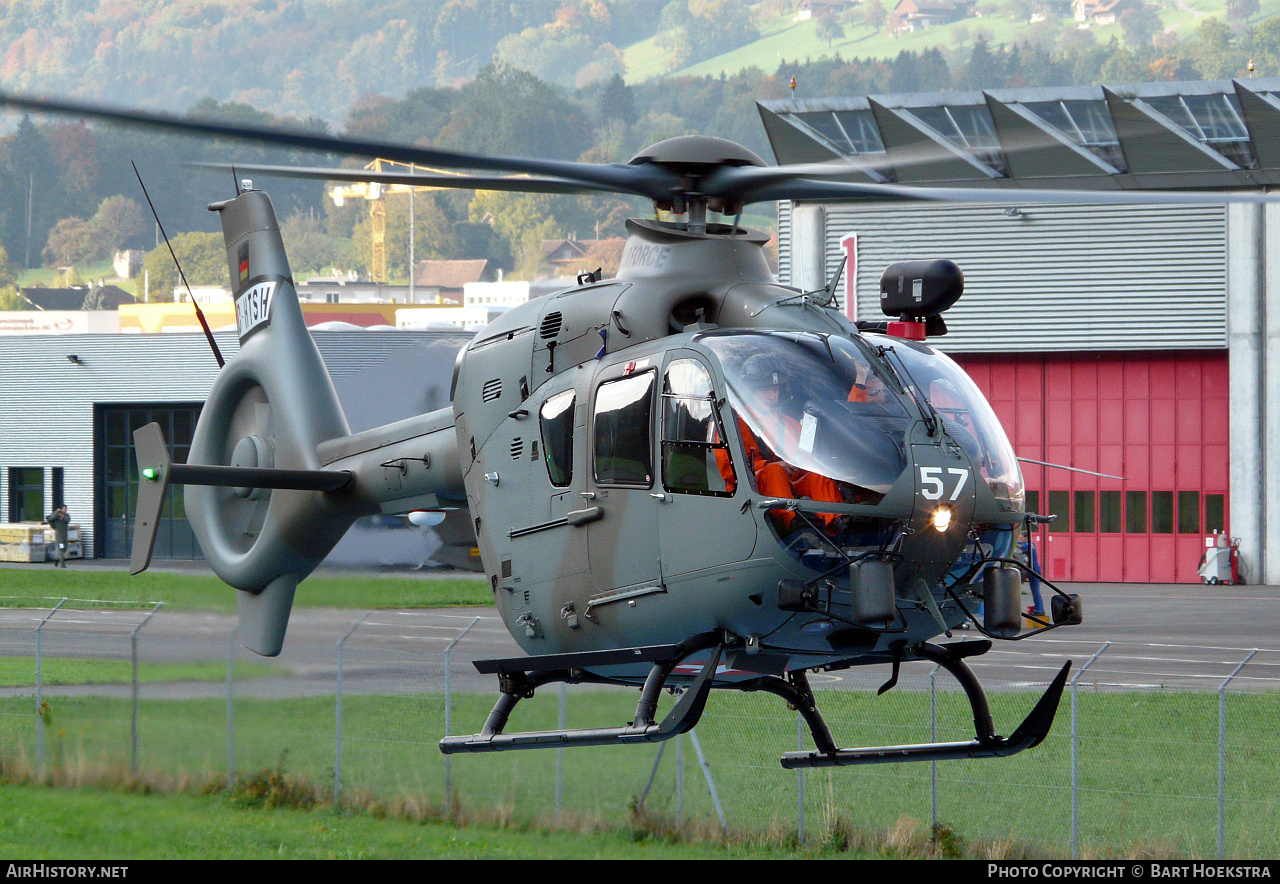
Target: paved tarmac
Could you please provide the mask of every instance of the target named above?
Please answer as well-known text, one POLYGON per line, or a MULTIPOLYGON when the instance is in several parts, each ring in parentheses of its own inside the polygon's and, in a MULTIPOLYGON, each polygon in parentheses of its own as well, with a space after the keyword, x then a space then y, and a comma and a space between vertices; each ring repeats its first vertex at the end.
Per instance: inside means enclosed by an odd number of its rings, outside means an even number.
MULTIPOLYGON (((343 656, 343 689, 350 692, 408 692, 442 689, 444 653, 449 647, 451 688, 458 691, 493 692, 494 678, 476 674, 470 660, 521 655, 493 608, 365 611, 296 608, 282 654, 269 662, 237 647, 231 639, 236 623, 233 615, 173 612, 103 611, 58 612, 40 627, 44 653, 127 657, 131 633, 137 633, 142 660, 226 660, 230 649, 237 659, 255 659, 280 668, 284 677, 247 680, 236 684, 236 695, 325 694, 335 690, 340 644, 343 656)), ((987 688, 1042 688, 1069 658, 1080 684, 1100 689, 1167 688, 1217 691, 1230 677, 1230 690, 1280 690, 1280 587, 1097 583, 1062 586, 1084 598, 1085 623, 1013 642, 997 642, 991 652, 969 662, 987 688)), ((34 653, 30 637, 47 611, 0 609, 0 654, 34 653)), ((888 667, 876 666, 814 676, 814 686, 872 689, 888 678, 888 667)), ((926 687, 931 664, 903 666, 902 689, 926 687)), ((224 683, 171 685, 174 695, 223 695, 224 683)), ((208 571, 204 563, 159 563, 154 571, 208 571)), ((123 570, 123 562, 85 559, 72 567, 123 570)), ((389 569, 375 573, 432 577, 428 573, 389 569)), ((956 631, 954 640, 978 637, 976 633, 956 631)), ((326 568, 321 573, 340 573, 352 569, 326 568)), ((65 693, 101 689, 51 689, 65 693)))

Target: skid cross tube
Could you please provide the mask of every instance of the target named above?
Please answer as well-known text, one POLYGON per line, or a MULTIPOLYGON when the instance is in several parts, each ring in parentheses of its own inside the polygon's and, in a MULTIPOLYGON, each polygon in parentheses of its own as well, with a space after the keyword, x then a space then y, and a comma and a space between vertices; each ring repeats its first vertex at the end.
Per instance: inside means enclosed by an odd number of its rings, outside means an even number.
POLYGON ((441 753, 488 752, 547 747, 612 745, 642 742, 660 742, 690 731, 698 723, 711 689, 723 649, 720 636, 710 633, 697 636, 676 645, 477 662, 478 671, 498 671, 502 691, 480 734, 445 738, 439 742, 441 753), (607 677, 590 676, 581 668, 638 661, 652 662, 641 692, 633 720, 622 727, 507 733, 503 732, 518 701, 532 696, 538 687, 553 682, 610 681, 607 677), (659 697, 676 666, 689 655, 712 648, 709 658, 668 715, 660 723, 655 720, 659 697))
MULTIPOLYGON (((950 672, 962 686, 970 703, 974 718, 975 739, 971 741, 840 749, 835 748, 829 730, 814 706, 803 705, 788 697, 788 701, 798 708, 811 730, 817 750, 786 753, 781 758, 782 767, 789 769, 846 766, 851 765, 1009 756, 1038 745, 1049 732, 1070 670, 1070 660, 1064 665, 1030 713, 1008 738, 997 735, 985 693, 971 669, 963 661, 963 657, 982 653, 978 645, 990 646, 990 642, 966 642, 945 646, 922 642, 909 649, 916 657, 933 662, 950 672)), ((787 696, 774 686, 761 685, 756 688, 787 696)))

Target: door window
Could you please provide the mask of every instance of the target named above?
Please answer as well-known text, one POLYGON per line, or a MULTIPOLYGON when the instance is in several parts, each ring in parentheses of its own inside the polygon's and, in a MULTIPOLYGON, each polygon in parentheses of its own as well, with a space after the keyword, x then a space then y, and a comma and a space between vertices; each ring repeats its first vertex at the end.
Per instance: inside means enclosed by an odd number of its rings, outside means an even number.
POLYGON ((572 389, 550 397, 543 405, 540 412, 541 431, 545 460, 552 485, 558 487, 567 487, 572 481, 572 465, 575 393, 572 389))
POLYGON ((653 478, 653 468, 651 426, 652 394, 657 372, 649 371, 601 383, 597 391, 594 427, 594 473, 597 484, 636 487, 651 487, 653 478))

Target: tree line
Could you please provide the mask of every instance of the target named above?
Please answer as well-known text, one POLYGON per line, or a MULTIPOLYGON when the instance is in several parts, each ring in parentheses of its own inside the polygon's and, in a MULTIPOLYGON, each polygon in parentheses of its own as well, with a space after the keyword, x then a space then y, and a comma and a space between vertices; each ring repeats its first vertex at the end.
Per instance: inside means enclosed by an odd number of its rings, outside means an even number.
MULTIPOLYGON (((992 44, 980 32, 968 48, 905 50, 889 59, 786 60, 769 70, 753 68, 731 75, 666 78, 628 86, 619 73, 570 89, 503 62, 491 61, 458 85, 414 87, 399 97, 368 93, 351 103, 339 128, 317 117, 276 116, 239 102, 199 99, 184 114, 411 143, 493 155, 523 155, 597 162, 623 162, 650 144, 671 136, 699 133, 729 138, 768 158, 769 148, 754 105, 757 100, 788 97, 793 75, 803 97, 1205 79, 1245 76, 1251 60, 1258 76, 1280 73, 1280 17, 1238 27, 1211 16, 1182 44, 1135 32, 1134 44, 1092 41, 1074 29, 1006 45, 992 44)), ((101 259, 116 247, 148 248, 156 277, 167 283, 168 251, 161 246, 133 170, 135 164, 169 234, 217 239, 217 219, 204 207, 233 192, 235 163, 341 164, 358 167, 362 162, 209 139, 200 140, 123 127, 25 119, 0 144, 0 244, 8 259, 0 277, 11 279, 24 267, 76 265, 101 259), (176 166, 175 160, 223 164, 214 171, 176 166)), ((650 211, 637 201, 603 194, 591 197, 436 191, 417 193, 413 203, 416 259, 486 257, 519 274, 537 273, 542 240, 568 236, 589 240, 622 235, 624 218, 650 211)), ((318 182, 277 179, 258 183, 270 192, 281 218, 295 271, 368 270, 371 234, 368 204, 358 200, 335 206, 318 182)), ((408 197, 398 194, 387 201, 388 267, 391 278, 407 278, 408 197)), ((224 260, 207 262, 215 279, 188 278, 194 283, 223 282, 224 260)))

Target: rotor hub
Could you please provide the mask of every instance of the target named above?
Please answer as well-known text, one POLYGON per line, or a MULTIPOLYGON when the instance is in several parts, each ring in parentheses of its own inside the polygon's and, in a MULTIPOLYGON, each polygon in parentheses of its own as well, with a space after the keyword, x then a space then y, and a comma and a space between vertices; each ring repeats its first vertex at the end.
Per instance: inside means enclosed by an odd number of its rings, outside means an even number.
POLYGON ((765 162, 753 152, 731 141, 709 136, 693 135, 669 138, 647 147, 629 161, 630 165, 651 163, 676 171, 698 172, 725 166, 766 166, 765 162))

